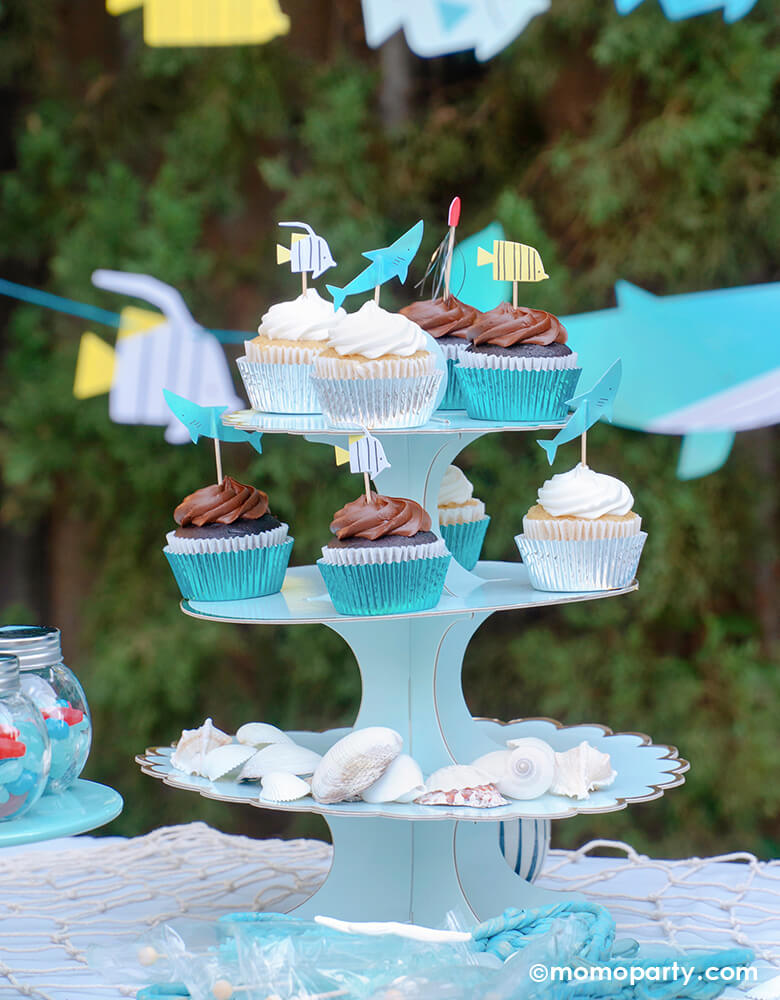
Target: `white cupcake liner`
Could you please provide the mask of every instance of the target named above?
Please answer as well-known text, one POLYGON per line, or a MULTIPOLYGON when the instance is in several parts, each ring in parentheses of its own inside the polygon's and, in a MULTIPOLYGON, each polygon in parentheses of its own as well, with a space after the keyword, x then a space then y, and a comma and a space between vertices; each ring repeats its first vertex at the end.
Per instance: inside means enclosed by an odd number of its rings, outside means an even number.
POLYGON ((437 345, 441 350, 446 361, 457 361, 461 356, 466 347, 469 345, 469 341, 464 339, 462 344, 454 344, 450 343, 444 344, 437 340, 437 345))
POLYGON ((253 409, 274 413, 320 413, 316 394, 312 382, 313 365, 292 363, 264 364, 249 361, 246 357, 237 359, 237 365, 253 409))
POLYGON ((264 364, 293 364, 308 365, 312 364, 316 355, 326 348, 326 340, 318 341, 302 341, 298 344, 277 343, 262 337, 262 344, 258 343, 258 339, 244 342, 246 359, 251 363, 264 364))
POLYGON ((323 561, 330 565, 373 565, 406 562, 413 560, 434 558, 449 555, 448 550, 442 538, 433 542, 417 545, 380 547, 340 548, 322 547, 323 561))
POLYGON ((552 592, 586 592, 619 589, 630 585, 634 580, 647 533, 641 532, 633 537, 575 541, 530 539, 522 534, 514 537, 527 570, 531 585, 538 590, 552 592))
POLYGON ((569 540, 578 541, 617 538, 626 538, 638 535, 641 529, 642 518, 635 514, 631 520, 592 519, 578 518, 555 518, 551 517, 542 519, 523 517, 523 533, 528 539, 543 540, 569 540))
POLYGON ((332 426, 353 428, 364 427, 372 429, 420 426, 428 421, 436 405, 438 389, 444 375, 443 371, 435 370, 429 374, 413 378, 341 379, 311 377, 323 415, 332 426))
POLYGON ((325 378, 337 380, 359 380, 417 378, 433 372, 436 368, 434 355, 424 351, 420 357, 391 357, 380 359, 351 360, 330 355, 325 356, 319 355, 314 359, 314 373, 317 378, 325 378))
POLYGON ((476 500, 473 502, 455 506, 438 507, 439 525, 448 525, 469 523, 483 519, 485 516, 485 505, 482 501, 476 500))
POLYGON ((521 357, 510 355, 503 355, 476 353, 468 351, 462 351, 459 356, 460 364, 465 367, 510 370, 548 371, 574 368, 578 367, 578 356, 577 351, 562 357, 521 357))
POLYGON ((280 526, 260 533, 242 535, 225 538, 184 538, 175 536, 175 531, 169 532, 166 536, 167 544, 164 551, 180 554, 195 554, 246 551, 273 546, 284 542, 287 537, 289 528, 287 524, 283 523, 280 526))

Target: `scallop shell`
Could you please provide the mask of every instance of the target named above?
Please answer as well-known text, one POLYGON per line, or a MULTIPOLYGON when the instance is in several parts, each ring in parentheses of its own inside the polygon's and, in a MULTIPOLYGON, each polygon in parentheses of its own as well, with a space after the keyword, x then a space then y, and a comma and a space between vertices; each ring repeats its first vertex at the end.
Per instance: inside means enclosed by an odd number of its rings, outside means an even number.
POLYGON ((203 762, 206 754, 217 747, 232 743, 231 737, 214 726, 211 718, 207 718, 201 726, 192 730, 184 730, 170 759, 171 766, 187 774, 203 775, 203 762))
POLYGON ((457 764, 440 768, 429 776, 425 783, 426 792, 442 791, 446 792, 451 790, 472 788, 490 783, 492 779, 484 770, 472 765, 463 765, 457 764))
POLYGON ((455 788, 448 790, 436 790, 426 792, 414 800, 417 804, 434 806, 438 805, 459 806, 477 808, 491 808, 508 804, 507 800, 501 795, 493 783, 487 783, 473 787, 455 788))
POLYGON ((274 771, 285 771, 297 775, 308 775, 313 773, 322 759, 319 754, 293 743, 279 743, 268 745, 254 753, 246 763, 238 776, 240 780, 257 780, 274 771))
POLYGON ((255 752, 253 748, 233 743, 217 747, 205 755, 203 762, 203 775, 211 781, 215 781, 225 777, 232 772, 237 772, 255 752))
POLYGON ((418 763, 410 756, 406 754, 399 754, 389 765, 379 779, 372 784, 361 793, 362 800, 371 803, 410 802, 425 791, 423 773, 418 763))
POLYGON ((564 752, 555 753, 555 777, 550 791, 554 794, 563 795, 580 800, 588 798, 589 793, 594 790, 608 787, 613 783, 617 775, 612 767, 609 754, 601 752, 584 740, 579 745, 564 752))
POLYGON ((261 791, 259 797, 261 801, 276 802, 287 802, 296 800, 304 797, 310 793, 310 787, 308 783, 293 773, 282 771, 273 771, 264 775, 261 781, 261 791))
POLYGON ((250 722, 241 726, 236 733, 236 739, 238 743, 254 747, 258 749, 269 744, 276 744, 280 743, 289 744, 294 742, 286 733, 271 724, 259 722, 250 722))
POLYGON ((501 793, 510 798, 520 800, 529 800, 537 798, 549 791, 555 775, 555 753, 551 746, 540 739, 530 738, 510 740, 511 749, 490 753, 477 760, 474 764, 489 773, 501 793))
POLYGON ((399 733, 386 727, 368 727, 350 733, 335 743, 323 757, 312 778, 312 792, 317 801, 328 804, 356 798, 379 778, 401 751, 403 740, 399 733))

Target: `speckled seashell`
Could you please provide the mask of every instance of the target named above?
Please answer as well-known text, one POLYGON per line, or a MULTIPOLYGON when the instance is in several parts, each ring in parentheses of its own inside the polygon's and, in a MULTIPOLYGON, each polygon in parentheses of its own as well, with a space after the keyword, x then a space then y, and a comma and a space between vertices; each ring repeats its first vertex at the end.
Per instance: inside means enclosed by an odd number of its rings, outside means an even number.
POLYGON ((254 747, 258 749, 269 744, 284 743, 290 743, 294 742, 286 733, 271 724, 259 722, 250 722, 241 726, 236 733, 236 739, 238 743, 254 747))
POLYGON ((301 778, 291 772, 279 771, 272 771, 263 776, 261 784, 260 800, 271 802, 287 802, 297 800, 310 794, 310 785, 301 778))
POLYGON ((207 718, 201 726, 192 730, 184 730, 170 759, 172 767, 187 774, 203 775, 203 762, 206 754, 217 747, 232 743, 231 737, 214 726, 211 718, 207 718))
POLYGON ((239 780, 257 780, 274 771, 285 771, 297 775, 311 775, 322 759, 319 754, 293 743, 278 743, 269 745, 255 752, 248 760, 239 774, 239 780))
POLYGON ((423 773, 418 763, 410 756, 406 754, 399 754, 389 765, 379 779, 372 784, 361 793, 362 800, 371 803, 410 802, 425 791, 423 773))
POLYGON ((350 733, 335 743, 325 755, 315 771, 312 780, 312 793, 319 803, 332 803, 358 798, 362 792, 379 779, 389 765, 400 753, 403 741, 399 733, 386 727, 368 727, 350 733))
POLYGON ((555 754, 555 777, 550 791, 554 794, 562 795, 580 800, 586 799, 591 791, 608 787, 614 782, 617 772, 612 768, 609 754, 601 752, 584 740, 578 746, 566 751, 555 754))
POLYGON ((529 737, 529 738, 510 740, 511 749, 489 753, 475 761, 474 766, 488 772, 502 794, 515 800, 529 800, 537 798, 549 791, 555 774, 555 753, 550 745, 540 739, 529 737))
POLYGON ((204 756, 203 767, 203 775, 211 781, 215 781, 227 777, 233 772, 237 772, 255 752, 253 748, 233 743, 217 747, 204 756))
POLYGON ((425 788, 427 792, 444 791, 477 787, 491 782, 491 777, 483 770, 472 765, 463 765, 457 764, 441 768, 431 774, 425 782, 425 788))
POLYGON ((493 783, 487 783, 478 786, 443 790, 428 791, 414 800, 417 804, 434 806, 438 805, 459 806, 477 808, 491 808, 508 804, 507 800, 501 795, 493 783))

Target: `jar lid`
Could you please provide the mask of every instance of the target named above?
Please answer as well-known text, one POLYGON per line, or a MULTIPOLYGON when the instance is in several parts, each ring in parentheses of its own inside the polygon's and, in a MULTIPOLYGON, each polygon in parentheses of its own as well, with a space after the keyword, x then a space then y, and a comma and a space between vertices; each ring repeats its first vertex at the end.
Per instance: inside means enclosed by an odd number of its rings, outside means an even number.
POLYGON ((13 655, 0 655, 0 696, 9 693, 20 690, 20 667, 18 658, 13 655))
POLYGON ((62 660, 60 634, 60 630, 55 627, 47 627, 8 625, 0 627, 0 656, 10 655, 19 659, 19 669, 23 671, 56 665, 62 660))

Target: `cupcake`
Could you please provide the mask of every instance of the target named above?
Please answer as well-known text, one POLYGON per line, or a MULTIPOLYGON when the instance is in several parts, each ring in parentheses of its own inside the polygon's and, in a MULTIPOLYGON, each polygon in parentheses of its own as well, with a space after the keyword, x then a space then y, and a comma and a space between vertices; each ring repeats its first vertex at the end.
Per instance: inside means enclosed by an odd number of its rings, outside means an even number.
POLYGON ((355 313, 338 318, 332 327, 326 348, 314 358, 314 384, 322 411, 329 423, 335 426, 380 428, 417 426, 427 422, 435 406, 437 391, 444 373, 437 368, 435 355, 428 347, 426 335, 418 325, 401 314, 387 312, 370 299, 355 313))
POLYGON ((453 294, 447 297, 414 302, 400 310, 401 314, 406 316, 435 338, 447 361, 448 381, 445 394, 438 409, 465 409, 465 398, 456 380, 453 370, 461 352, 469 343, 469 332, 480 313, 474 308, 459 301, 453 294))
POLYGON ((445 472, 439 492, 438 502, 439 525, 443 539, 454 558, 467 570, 472 570, 477 563, 490 519, 485 512, 485 506, 483 502, 472 497, 473 487, 462 471, 454 465, 450 465, 445 472))
POLYGON ((530 508, 523 521, 523 534, 516 536, 516 542, 526 565, 532 587, 547 591, 589 591, 627 587, 634 579, 646 536, 641 530, 641 517, 633 511, 633 497, 628 487, 616 478, 596 472, 579 463, 574 469, 547 480, 538 492, 538 503, 530 508))
POLYGON ((306 413, 319 411, 316 395, 310 380, 314 358, 326 347, 330 327, 339 319, 346 315, 342 308, 334 314, 333 305, 321 298, 315 289, 310 288, 294 300, 275 304, 263 315, 257 337, 245 343, 246 355, 237 362, 252 407, 263 411, 282 413, 306 413))
POLYGON ((219 485, 209 485, 186 497, 173 511, 177 529, 169 533, 164 551, 183 596, 190 600, 213 601, 252 598, 278 592, 282 586, 294 540, 288 536, 288 526, 269 513, 267 494, 227 476, 219 485))
POLYGON ((567 335, 565 328, 555 316, 543 311, 503 303, 478 317, 470 333, 471 342, 461 354, 454 373, 465 396, 468 415, 476 419, 529 421, 540 422, 564 420, 568 414, 567 401, 574 396, 581 369, 577 365, 577 355, 566 345, 567 335))
POLYGON ((337 511, 330 526, 334 537, 322 550, 322 557, 317 563, 335 608, 340 614, 357 615, 396 614, 424 610, 438 604, 451 556, 442 540, 431 531, 431 519, 425 510, 412 500, 382 496, 372 492, 369 500, 364 495, 337 511))

